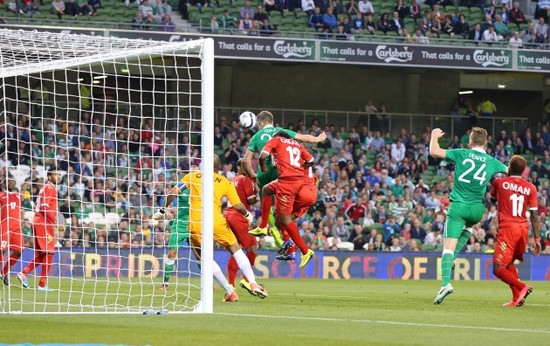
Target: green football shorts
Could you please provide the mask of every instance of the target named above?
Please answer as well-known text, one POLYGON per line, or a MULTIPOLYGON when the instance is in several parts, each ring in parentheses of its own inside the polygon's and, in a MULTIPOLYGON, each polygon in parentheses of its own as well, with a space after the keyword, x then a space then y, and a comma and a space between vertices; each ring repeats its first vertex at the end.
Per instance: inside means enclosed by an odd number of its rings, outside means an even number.
POLYGON ((171 224, 171 229, 168 246, 168 250, 178 250, 184 240, 189 240, 188 222, 178 221, 180 220, 176 220, 171 224))
POLYGON ((260 194, 263 187, 264 186, 277 179, 278 179, 279 175, 277 169, 274 167, 269 167, 267 172, 258 172, 257 176, 258 186, 259 184, 260 194))
POLYGON ((481 221, 485 211, 485 206, 482 204, 466 204, 458 202, 451 202, 447 215, 444 234, 444 237, 459 239, 464 228, 465 227, 470 227, 481 221))

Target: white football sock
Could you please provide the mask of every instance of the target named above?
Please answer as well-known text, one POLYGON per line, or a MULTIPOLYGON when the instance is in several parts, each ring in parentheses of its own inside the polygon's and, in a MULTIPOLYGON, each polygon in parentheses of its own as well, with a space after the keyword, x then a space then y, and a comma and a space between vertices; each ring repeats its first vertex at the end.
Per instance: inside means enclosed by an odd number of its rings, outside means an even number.
POLYGON ((256 284, 255 276, 249 260, 248 258, 240 248, 238 251, 233 254, 233 256, 235 259, 242 273, 247 279, 250 283, 255 284, 256 284))
POLYGON ((231 294, 234 290, 233 289, 227 280, 218 264, 214 261, 213 262, 213 275, 216 280, 220 286, 224 288, 226 290, 227 294, 231 294))

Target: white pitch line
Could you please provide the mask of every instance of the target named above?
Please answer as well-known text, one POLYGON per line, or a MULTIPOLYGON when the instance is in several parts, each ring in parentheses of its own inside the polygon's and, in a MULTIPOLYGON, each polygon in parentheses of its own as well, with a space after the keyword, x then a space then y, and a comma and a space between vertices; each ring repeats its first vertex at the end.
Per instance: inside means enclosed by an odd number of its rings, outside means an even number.
POLYGON ((224 313, 214 313, 220 315, 245 317, 258 318, 287 319, 321 321, 353 323, 370 324, 385 324, 420 327, 436 327, 441 328, 464 329, 489 331, 531 333, 550 334, 550 330, 530 329, 513 328, 478 326, 458 325, 436 324, 426 323, 404 322, 395 321, 375 320, 353 319, 335 318, 296 316, 269 315, 251 314, 224 313))

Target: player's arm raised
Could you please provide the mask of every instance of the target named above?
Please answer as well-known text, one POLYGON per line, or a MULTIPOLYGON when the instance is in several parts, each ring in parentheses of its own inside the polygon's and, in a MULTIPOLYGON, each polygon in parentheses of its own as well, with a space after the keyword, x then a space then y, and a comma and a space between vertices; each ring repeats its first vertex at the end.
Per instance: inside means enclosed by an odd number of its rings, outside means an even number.
POLYGON ((247 148, 247 149, 244 156, 241 160, 242 167, 246 174, 248 176, 254 180, 256 180, 257 176, 252 167, 252 159, 254 155, 254 152, 247 148))
POLYGON ((303 142, 312 143, 321 143, 326 141, 327 137, 326 133, 325 132, 321 132, 318 136, 315 136, 307 134, 303 134, 297 133, 294 138, 295 139, 303 142))
POLYGON ((438 143, 438 139, 442 137, 445 133, 440 129, 436 128, 432 130, 431 135, 429 147, 429 153, 432 157, 439 158, 445 158, 446 152, 446 150, 442 149, 438 143))

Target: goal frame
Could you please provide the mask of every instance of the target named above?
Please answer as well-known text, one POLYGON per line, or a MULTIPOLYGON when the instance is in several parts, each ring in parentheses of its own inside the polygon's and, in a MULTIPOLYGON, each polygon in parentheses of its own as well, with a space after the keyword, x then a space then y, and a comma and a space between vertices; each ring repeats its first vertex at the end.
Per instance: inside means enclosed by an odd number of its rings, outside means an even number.
MULTIPOLYGON (((174 313, 213 313, 213 270, 214 252, 213 229, 213 200, 214 192, 212 183, 214 176, 214 136, 213 132, 214 126, 214 41, 211 37, 202 39, 182 42, 164 42, 154 47, 131 48, 100 55, 89 55, 97 58, 93 64, 124 58, 135 58, 147 54, 154 55, 181 49, 188 49, 194 46, 201 46, 201 62, 200 66, 201 74, 201 115, 200 119, 202 123, 201 136, 201 169, 203 174, 202 187, 202 210, 201 231, 202 235, 200 269, 201 277, 200 300, 192 311, 178 311, 174 313)), ((42 72, 51 72, 91 63, 84 57, 79 57, 41 62, 32 62, 25 66, 23 65, 4 67, 4 56, 0 54, 0 87, 4 88, 7 78, 42 72)), ((57 312, 25 311, 13 311, 8 290, 8 300, 0 314, 4 313, 12 314, 131 314, 136 312, 124 311, 61 311, 57 312)), ((80 37, 84 39, 81 35, 32 32, 19 30, 1 29, 0 35, 13 34, 38 34, 80 37)), ((115 40, 131 42, 136 42, 141 40, 122 39, 88 36, 89 40, 115 40)), ((7 99, 4 95, 1 105, 5 115, 8 109, 7 99)))

